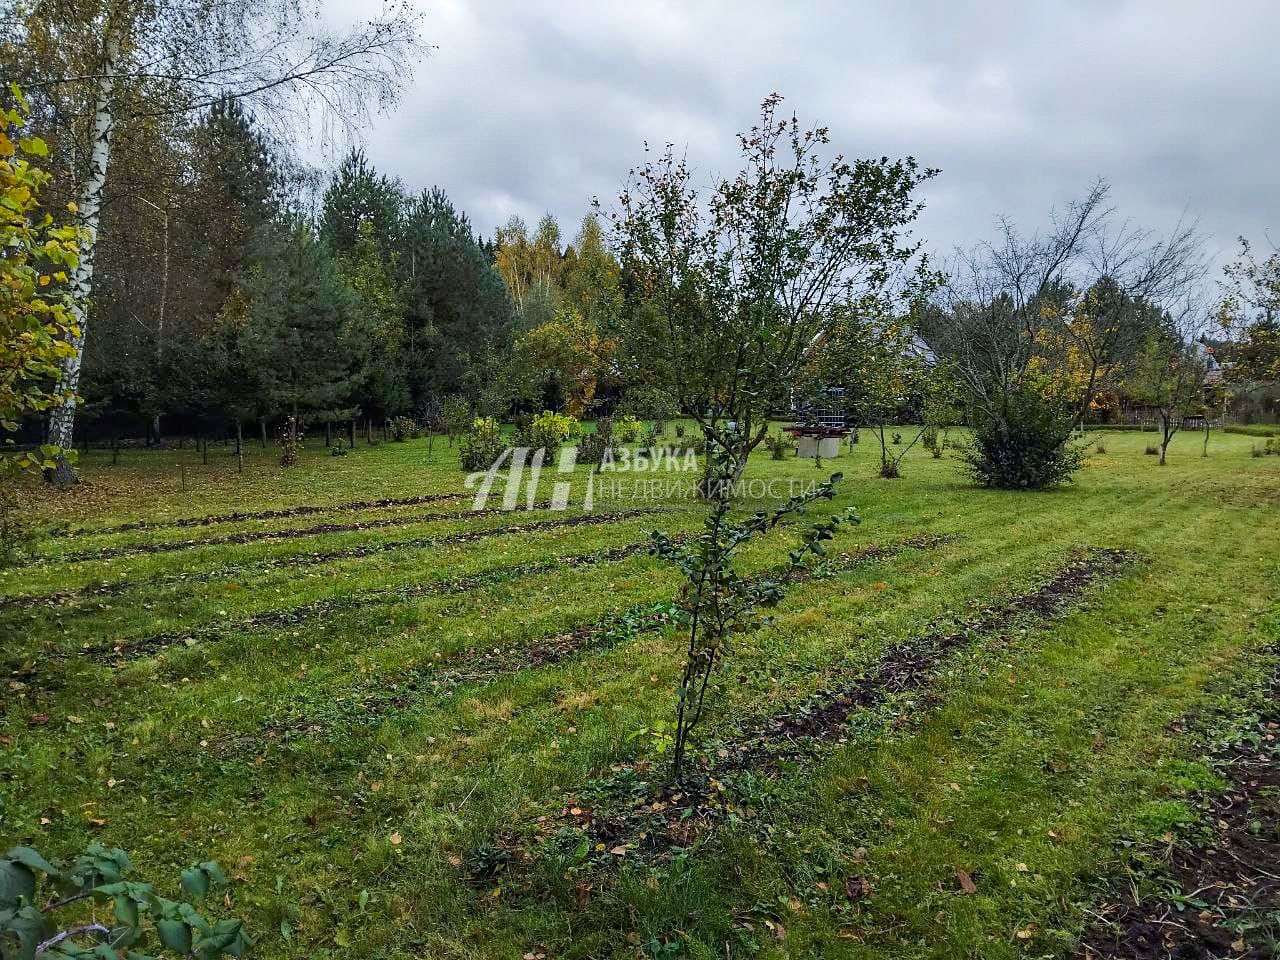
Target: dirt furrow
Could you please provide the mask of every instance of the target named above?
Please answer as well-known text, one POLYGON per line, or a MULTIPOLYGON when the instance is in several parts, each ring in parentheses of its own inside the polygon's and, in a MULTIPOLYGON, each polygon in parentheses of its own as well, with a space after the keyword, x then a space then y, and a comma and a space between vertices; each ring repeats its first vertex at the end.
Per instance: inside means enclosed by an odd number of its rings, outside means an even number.
POLYGON ((1280 677, 1279 673, 1269 680, 1269 705, 1226 744, 1217 748, 1208 759, 1227 781, 1227 789, 1203 791, 1199 796, 1200 822, 1180 837, 1165 837, 1165 849, 1154 854, 1165 861, 1152 891, 1136 899, 1129 885, 1111 902, 1101 904, 1094 914, 1100 918, 1088 928, 1074 956, 1078 960, 1272 960, 1280 947, 1280 677))

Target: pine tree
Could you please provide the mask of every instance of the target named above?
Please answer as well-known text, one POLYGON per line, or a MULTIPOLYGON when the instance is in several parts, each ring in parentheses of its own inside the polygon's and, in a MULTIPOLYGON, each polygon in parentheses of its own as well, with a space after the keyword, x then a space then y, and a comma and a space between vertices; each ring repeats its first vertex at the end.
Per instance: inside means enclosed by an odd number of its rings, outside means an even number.
POLYGON ((264 393, 274 411, 304 420, 332 415, 350 402, 354 383, 363 371, 368 334, 355 293, 343 282, 330 255, 301 224, 268 232, 261 240, 244 284, 253 354, 259 361, 264 393))

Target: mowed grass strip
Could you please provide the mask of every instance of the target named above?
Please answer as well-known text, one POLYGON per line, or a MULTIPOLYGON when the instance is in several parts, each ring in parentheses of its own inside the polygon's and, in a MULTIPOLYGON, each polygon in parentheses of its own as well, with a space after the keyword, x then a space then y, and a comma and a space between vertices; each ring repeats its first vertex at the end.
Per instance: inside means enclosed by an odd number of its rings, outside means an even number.
MULTIPOLYGON (((592 514, 589 521, 497 536, 479 548, 463 540, 420 551, 364 551, 356 557, 298 569, 284 568, 200 584, 191 591, 182 580, 116 603, 105 601, 96 617, 84 610, 72 618, 59 609, 37 609, 5 618, 20 625, 23 644, 11 650, 11 664, 133 647, 162 647, 189 637, 221 635, 229 630, 254 628, 254 624, 293 623, 340 609, 371 606, 429 595, 440 581, 455 580, 452 590, 467 590, 469 577, 525 576, 556 566, 558 556, 568 556, 574 547, 593 547, 567 563, 589 563, 612 548, 627 545, 642 550, 655 520, 645 511, 628 515, 592 514), (107 643, 94 642, 94 635, 110 637, 107 643)), ((674 515, 670 525, 677 529, 684 520, 674 515)))
POLYGON ((347 513, 446 502, 455 502, 474 496, 469 493, 428 493, 417 496, 353 501, 326 505, 304 504, 270 510, 240 511, 167 520, 139 520, 98 527, 56 528, 47 532, 45 536, 51 539, 69 537, 80 539, 100 535, 167 529, 179 529, 241 523, 252 521, 256 522, 328 513, 347 513))
POLYGON ((762 777, 795 776, 802 766, 821 756, 831 743, 845 740, 851 719, 865 717, 889 702, 912 694, 928 700, 928 688, 956 651, 1000 642, 1012 632, 1043 626, 1085 599, 1086 592, 1102 581, 1116 576, 1136 559, 1125 551, 1094 549, 1072 558, 1029 591, 997 602, 963 623, 926 631, 886 650, 879 660, 796 704, 760 718, 714 743, 715 752, 695 752, 680 783, 652 778, 656 768, 649 760, 615 767, 615 778, 593 787, 591 797, 571 797, 558 819, 540 819, 547 838, 569 827, 568 843, 575 844, 584 839, 604 856, 592 858, 607 865, 620 855, 666 855, 673 847, 686 848, 737 810, 750 807, 733 784, 737 776, 762 777))
MULTIPOLYGON (((654 512, 647 507, 601 514, 554 515, 548 518, 458 531, 439 535, 398 540, 387 540, 324 551, 277 556, 198 572, 165 574, 143 579, 125 579, 103 584, 90 584, 78 590, 0 597, 0 610, 28 606, 59 606, 77 598, 113 596, 131 589, 143 589, 170 583, 195 584, 245 575, 252 572, 309 566, 403 550, 416 550, 472 542, 490 537, 522 534, 566 527, 597 525, 654 512)), ((498 510, 459 515, 447 514, 406 518, 401 522, 415 524, 441 520, 465 520, 490 519, 498 510)), ((200 546, 250 543, 265 540, 292 539, 292 531, 278 531, 282 536, 265 535, 252 538, 204 542, 200 546)), ((402 525, 398 522, 317 530, 306 533, 327 533, 374 529, 402 525)), ((500 512, 500 517, 511 518, 512 512, 500 512)), ((138 549, 138 553, 166 552, 138 549)))

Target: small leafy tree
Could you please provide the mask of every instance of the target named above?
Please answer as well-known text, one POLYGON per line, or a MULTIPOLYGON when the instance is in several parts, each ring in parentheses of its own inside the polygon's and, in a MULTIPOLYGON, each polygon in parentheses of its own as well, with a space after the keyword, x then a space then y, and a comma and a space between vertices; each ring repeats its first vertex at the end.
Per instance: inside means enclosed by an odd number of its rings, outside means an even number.
POLYGON ((742 471, 736 459, 744 443, 733 426, 708 439, 709 478, 708 491, 712 504, 700 534, 688 541, 677 541, 660 531, 654 532, 653 552, 677 565, 684 577, 677 601, 681 623, 687 633, 686 655, 677 693, 672 775, 677 781, 681 777, 693 730, 703 718, 713 671, 728 653, 731 637, 755 630, 768 623, 762 612, 782 601, 787 586, 809 559, 824 557, 824 545, 843 524, 860 522, 852 508, 820 521, 805 531, 801 545, 791 552, 782 573, 766 578, 746 578, 735 570, 736 554, 755 536, 773 528, 788 516, 803 513, 811 502, 833 499, 842 475, 834 473, 828 481, 770 511, 760 511, 743 520, 732 519, 733 488, 742 471))
POLYGON ((780 115, 781 96, 774 94, 762 103, 759 122, 740 137, 741 171, 700 192, 688 165, 669 148, 656 160, 637 167, 608 219, 631 297, 621 318, 624 372, 630 379, 666 392, 681 412, 695 419, 706 436, 723 448, 730 434, 738 445, 731 459, 739 471, 768 432, 768 412, 784 405, 812 346, 833 326, 848 302, 886 287, 922 266, 910 228, 922 208, 915 191, 937 171, 920 168, 913 158, 849 160, 829 152, 830 137, 825 126, 803 127, 796 118, 780 115))
POLYGON ((126 879, 133 867, 125 851, 95 842, 69 864, 56 866, 31 847, 13 847, 0 860, 0 960, 32 960, 37 957, 83 960, 126 957, 130 960, 148 960, 161 956, 179 956, 210 960, 222 956, 243 956, 253 942, 241 921, 232 918, 210 921, 195 906, 209 891, 226 883, 225 877, 217 862, 204 862, 181 872, 179 899, 170 899, 158 894, 152 884, 126 879), (81 909, 90 903, 111 906, 110 917, 81 909))
POLYGON ((1238 257, 1224 269, 1223 296, 1218 309, 1218 320, 1230 338, 1226 359, 1230 362, 1229 372, 1234 382, 1280 382, 1280 249, 1274 250, 1264 259, 1255 254, 1247 240, 1241 237, 1238 257))
POLYGON ((467 430, 473 419, 473 413, 465 398, 458 395, 450 395, 443 400, 441 406, 439 420, 441 428, 447 437, 450 448, 454 445, 455 440, 467 430))
POLYGON ((1150 335, 1139 356, 1134 374, 1129 383, 1129 393, 1134 399, 1156 409, 1160 428, 1159 464, 1166 465, 1168 447, 1188 416, 1205 413, 1205 380, 1208 370, 1206 361, 1194 344, 1184 341, 1177 331, 1166 326, 1150 335))
POLYGON ((642 421, 652 421, 656 434, 661 435, 665 432, 667 422, 679 416, 679 411, 668 393, 650 386, 641 385, 628 389, 615 409, 615 416, 630 416, 642 421))

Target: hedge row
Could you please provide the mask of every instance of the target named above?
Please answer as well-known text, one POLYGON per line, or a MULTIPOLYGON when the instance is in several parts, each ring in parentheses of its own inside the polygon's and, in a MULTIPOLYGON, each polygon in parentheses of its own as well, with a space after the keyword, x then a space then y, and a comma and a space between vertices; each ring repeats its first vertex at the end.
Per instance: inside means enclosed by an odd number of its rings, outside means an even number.
POLYGON ((1253 425, 1235 425, 1224 427, 1225 432, 1230 433, 1256 437, 1280 437, 1280 425, 1257 424, 1253 425))

